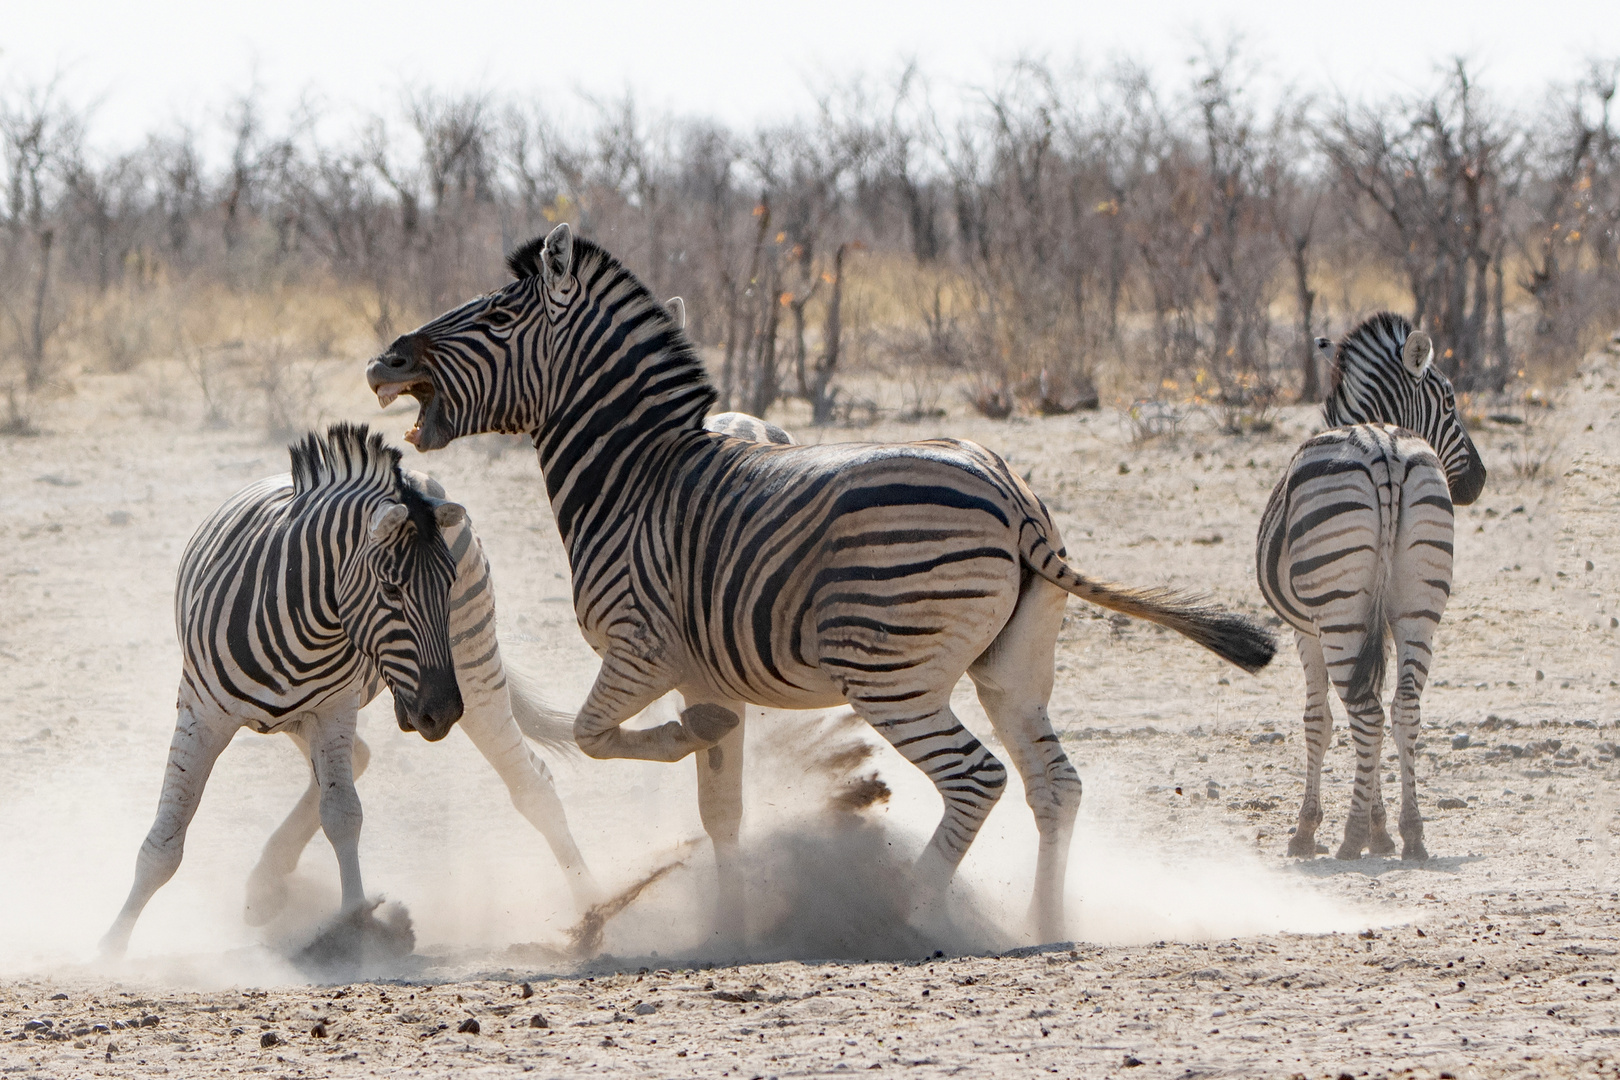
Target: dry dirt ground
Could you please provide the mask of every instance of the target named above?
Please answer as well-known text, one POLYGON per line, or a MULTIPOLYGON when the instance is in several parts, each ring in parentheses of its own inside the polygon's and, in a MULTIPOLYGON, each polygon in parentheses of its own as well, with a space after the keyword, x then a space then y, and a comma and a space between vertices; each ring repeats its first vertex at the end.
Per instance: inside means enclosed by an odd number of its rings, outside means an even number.
MULTIPOLYGON (((1419 779, 1431 862, 1290 860, 1283 854, 1302 788, 1301 673, 1290 648, 1254 679, 1171 637, 1070 603, 1052 714, 1087 786, 1069 884, 1073 944, 1031 948, 1019 926, 1032 875, 1034 833, 1015 783, 965 863, 954 898, 958 931, 925 941, 894 922, 894 882, 938 813, 932 790, 887 747, 870 759, 894 791, 888 802, 837 823, 821 812, 830 784, 801 777, 804 723, 788 714, 750 716, 751 947, 742 961, 706 945, 707 864, 689 767, 558 761, 558 783, 585 856, 613 889, 684 853, 686 862, 610 923, 601 954, 576 962, 556 952, 576 915, 546 850, 464 739, 429 746, 394 729, 386 701, 369 709, 364 728, 377 753, 363 781, 367 885, 412 911, 418 951, 385 978, 339 984, 309 978, 286 958, 336 906, 330 851, 317 839, 299 871, 296 912, 264 932, 241 925, 242 884, 263 842, 304 781, 286 741, 244 733, 219 762, 179 873, 148 908, 125 964, 98 966, 93 945, 121 902, 162 774, 178 667, 170 604, 174 566, 195 523, 242 483, 285 469, 285 452, 250 423, 208 430, 180 374, 85 375, 41 416, 45 434, 0 444, 0 1071, 21 1076, 352 1076, 449 1073, 778 1077, 864 1070, 1139 1077, 1614 1076, 1620 1069, 1620 816, 1620 652, 1620 361, 1596 356, 1549 408, 1520 409, 1531 425, 1487 422, 1478 437, 1492 474, 1483 499, 1459 514, 1456 586, 1427 695, 1419 779)), ((954 411, 945 418, 822 435, 890 439, 960 434, 1004 452, 1053 506, 1075 564, 1092 575, 1210 589, 1223 602, 1259 612, 1251 545, 1264 498, 1314 417, 1285 409, 1275 431, 1233 438, 1194 412, 1175 434, 1140 441, 1117 412, 995 423, 954 411)), ((506 440, 468 440, 411 465, 431 471, 469 508, 495 565, 505 648, 563 706, 580 700, 594 666, 573 625, 565 570, 532 454, 506 440)), ((354 367, 331 370, 321 407, 327 418, 375 418, 354 367)), ((1348 800, 1349 750, 1331 755, 1322 839, 1335 845, 1348 800)), ((983 736, 987 726, 964 685, 957 711, 983 736)), ((409 422, 402 406, 380 420, 396 436, 409 422)))

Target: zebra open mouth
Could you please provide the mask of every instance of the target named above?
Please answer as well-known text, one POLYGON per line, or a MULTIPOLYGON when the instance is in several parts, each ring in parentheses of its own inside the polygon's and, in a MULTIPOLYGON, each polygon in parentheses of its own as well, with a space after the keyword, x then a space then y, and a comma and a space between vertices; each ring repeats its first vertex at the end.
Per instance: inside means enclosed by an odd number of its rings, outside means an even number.
POLYGON ((402 395, 411 396, 418 401, 419 407, 415 423, 403 435, 405 441, 422 449, 432 448, 421 444, 422 429, 428 410, 435 398, 435 390, 430 379, 418 379, 407 381, 383 383, 374 388, 380 408, 386 408, 402 395))

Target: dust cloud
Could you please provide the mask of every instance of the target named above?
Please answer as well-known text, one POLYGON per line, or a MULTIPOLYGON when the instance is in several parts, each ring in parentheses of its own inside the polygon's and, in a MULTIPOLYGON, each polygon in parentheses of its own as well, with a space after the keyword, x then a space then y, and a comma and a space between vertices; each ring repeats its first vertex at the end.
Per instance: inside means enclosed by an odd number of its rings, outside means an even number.
MULTIPOLYGON (((263 842, 304 787, 305 769, 289 740, 243 732, 221 758, 192 829, 182 869, 152 902, 137 928, 129 959, 107 973, 196 986, 283 983, 345 975, 415 975, 527 963, 566 969, 590 957, 659 960, 882 959, 991 952, 1031 944, 1022 915, 1032 886, 1036 834, 1015 776, 966 860, 948 899, 946 926, 923 932, 905 922, 908 868, 933 828, 940 803, 928 782, 847 710, 799 714, 750 712, 745 783, 745 841, 749 934, 746 947, 717 948, 711 936, 715 886, 712 857, 697 816, 693 765, 594 761, 546 750, 577 840, 608 893, 622 899, 582 921, 544 842, 512 809, 501 784, 465 739, 431 746, 394 728, 385 699, 366 710, 362 727, 374 750, 372 767, 359 783, 366 815, 361 855, 370 894, 391 900, 416 933, 412 958, 337 969, 310 960, 338 913, 336 870, 328 844, 317 834, 290 883, 288 909, 261 930, 241 920, 245 880, 263 842)), ((1069 876, 1070 936, 1099 943, 1210 939, 1280 931, 1321 932, 1365 926, 1364 915, 1267 865, 1230 835, 1159 837, 1133 818, 1132 792, 1082 768, 1086 789, 1069 876)), ((166 747, 150 736, 119 746, 86 742, 78 759, 25 781, 32 789, 0 844, 0 862, 12 868, 0 890, 0 970, 15 974, 93 965, 95 943, 123 899, 160 779, 166 747)), ((547 688, 553 702, 573 701, 584 689, 552 679, 547 688)), ((660 702, 634 723, 659 724, 674 716, 674 705, 660 702)), ((148 681, 153 701, 167 696, 156 671, 148 681)))

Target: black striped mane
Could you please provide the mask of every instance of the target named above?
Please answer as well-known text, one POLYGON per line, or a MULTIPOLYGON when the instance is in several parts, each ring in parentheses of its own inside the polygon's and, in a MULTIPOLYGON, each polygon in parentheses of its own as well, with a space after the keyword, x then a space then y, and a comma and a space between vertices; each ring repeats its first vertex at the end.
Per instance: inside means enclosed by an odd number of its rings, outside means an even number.
POLYGON ((1329 376, 1329 390, 1323 406, 1324 417, 1330 426, 1373 420, 1391 421, 1390 417, 1362 416, 1369 402, 1352 399, 1346 380, 1365 388, 1368 384, 1404 389, 1413 383, 1403 366, 1402 349, 1413 328, 1405 317, 1388 311, 1377 313, 1362 322, 1337 345, 1329 376))
MULTIPOLYGON (((546 233, 541 233, 512 251, 505 258, 509 270, 515 279, 520 280, 536 276, 540 273, 540 258, 546 239, 546 233)), ((575 242, 577 252, 580 244, 588 242, 576 237, 575 242)))
POLYGON ((339 423, 329 426, 324 436, 312 431, 288 447, 295 493, 300 496, 323 489, 361 487, 388 494, 412 509, 414 518, 418 503, 427 508, 425 500, 406 479, 401 468, 402 452, 386 444, 383 435, 362 424, 339 423))
MULTIPOLYGON (((651 324, 666 335, 667 343, 659 355, 659 366, 677 377, 659 380, 666 391, 676 389, 684 383, 700 389, 704 406, 696 412, 693 426, 698 426, 718 397, 704 364, 682 326, 669 309, 637 276, 615 256, 593 241, 576 235, 573 239, 574 275, 588 293, 597 294, 602 287, 624 284, 631 294, 629 298, 616 304, 612 318, 620 324, 632 319, 651 324)), ((521 280, 539 275, 546 234, 541 234, 513 250, 507 257, 508 268, 516 279, 521 280)))

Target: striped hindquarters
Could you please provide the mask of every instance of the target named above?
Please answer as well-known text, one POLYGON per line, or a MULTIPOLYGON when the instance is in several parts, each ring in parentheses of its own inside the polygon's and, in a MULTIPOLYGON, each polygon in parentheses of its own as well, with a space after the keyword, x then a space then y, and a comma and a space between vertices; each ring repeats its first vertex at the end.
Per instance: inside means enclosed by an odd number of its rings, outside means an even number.
POLYGON ((1420 437, 1389 425, 1363 424, 1331 429, 1303 444, 1268 501, 1259 532, 1256 561, 1258 583, 1272 609, 1299 632, 1321 637, 1330 672, 1356 701, 1382 689, 1385 626, 1401 618, 1439 619, 1450 591, 1453 512, 1444 472, 1434 451, 1420 437))

